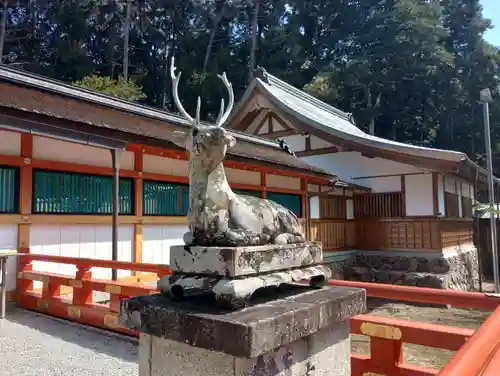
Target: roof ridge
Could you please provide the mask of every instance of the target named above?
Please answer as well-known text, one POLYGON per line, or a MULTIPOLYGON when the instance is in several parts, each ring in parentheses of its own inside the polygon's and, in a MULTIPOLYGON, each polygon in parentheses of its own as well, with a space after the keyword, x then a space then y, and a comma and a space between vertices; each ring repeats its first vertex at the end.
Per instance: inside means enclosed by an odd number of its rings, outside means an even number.
MULTIPOLYGON (((75 98, 118 110, 152 118, 162 121, 169 121, 182 126, 189 126, 188 121, 179 115, 168 111, 114 97, 110 95, 73 85, 54 79, 23 70, 10 67, 4 65, 0 65, 0 79, 4 79, 13 82, 18 82, 61 95, 75 98)), ((281 148, 278 143, 274 141, 235 132, 228 130, 238 138, 242 140, 279 149, 281 148)), ((213 125, 211 122, 201 121, 205 125, 213 125)))
POLYGON ((351 121, 352 117, 350 113, 345 112, 323 101, 322 101, 310 94, 289 84, 275 76, 269 73, 261 68, 268 81, 267 84, 271 85, 274 83, 279 85, 281 89, 287 91, 296 96, 298 96, 312 104, 313 104, 329 112, 346 120, 351 121))

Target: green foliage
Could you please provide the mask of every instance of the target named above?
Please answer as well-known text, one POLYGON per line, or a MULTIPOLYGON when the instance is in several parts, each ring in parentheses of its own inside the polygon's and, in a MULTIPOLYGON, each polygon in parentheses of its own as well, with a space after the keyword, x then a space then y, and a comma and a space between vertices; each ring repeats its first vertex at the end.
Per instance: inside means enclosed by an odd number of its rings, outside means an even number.
POLYGON ((136 101, 145 97, 141 87, 131 80, 130 79, 127 83, 121 75, 117 80, 107 76, 99 76, 94 75, 90 76, 86 76, 81 80, 72 83, 76 86, 99 92, 130 101, 136 101))
MULTIPOLYGON (((485 43, 483 36, 490 24, 481 14, 480 0, 334 0, 259 0, 256 42, 256 63, 282 79, 353 115, 357 125, 366 130, 373 128, 375 135, 409 143, 462 151, 479 163, 484 161, 483 121, 481 109, 477 102, 480 88, 490 87, 496 100, 490 105, 495 168, 500 172, 500 48, 485 43)), ((247 85, 256 0, 142 0, 133 2, 129 36, 129 73, 143 89, 147 104, 174 111, 167 51, 175 52, 176 64, 183 73, 179 90, 182 103, 194 115, 197 95, 202 97, 202 118, 215 121, 222 96, 228 96, 215 74, 226 70, 238 100, 247 85)), ((54 0, 36 1, 21 0, 9 3, 4 62, 68 82, 92 81, 87 87, 134 100, 137 91, 110 79, 123 74, 125 2, 102 0, 54 0), (103 78, 87 78, 94 74, 103 78)))

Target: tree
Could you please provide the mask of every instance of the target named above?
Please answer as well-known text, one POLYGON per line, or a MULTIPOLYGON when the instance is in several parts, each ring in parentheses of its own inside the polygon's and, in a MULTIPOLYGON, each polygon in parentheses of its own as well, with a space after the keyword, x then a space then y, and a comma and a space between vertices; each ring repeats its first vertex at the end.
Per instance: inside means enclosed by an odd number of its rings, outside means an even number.
POLYGON ((94 75, 85 77, 82 80, 72 83, 76 86, 99 92, 130 101, 136 101, 145 98, 142 88, 136 84, 131 80, 127 81, 121 76, 116 80, 107 76, 97 76, 94 75))

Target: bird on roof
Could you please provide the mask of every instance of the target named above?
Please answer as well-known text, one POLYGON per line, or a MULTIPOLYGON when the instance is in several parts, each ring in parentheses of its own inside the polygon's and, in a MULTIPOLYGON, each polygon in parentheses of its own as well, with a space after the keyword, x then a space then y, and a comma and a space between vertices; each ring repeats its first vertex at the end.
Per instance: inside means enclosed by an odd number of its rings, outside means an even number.
POLYGON ((279 144, 281 149, 290 154, 294 156, 296 156, 294 152, 292 151, 288 145, 285 140, 279 139, 278 140, 279 144))

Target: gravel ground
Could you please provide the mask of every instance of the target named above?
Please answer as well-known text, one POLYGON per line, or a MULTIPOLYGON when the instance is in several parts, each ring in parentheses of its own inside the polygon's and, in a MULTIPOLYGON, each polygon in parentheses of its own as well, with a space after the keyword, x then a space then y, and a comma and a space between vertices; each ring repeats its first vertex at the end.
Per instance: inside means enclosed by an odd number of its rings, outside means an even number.
POLYGON ((120 336, 109 335, 102 331, 95 329, 89 329, 34 313, 12 307, 9 307, 6 318, 0 322, 0 376, 137 376, 138 372, 137 359, 137 346, 134 341, 120 336))

